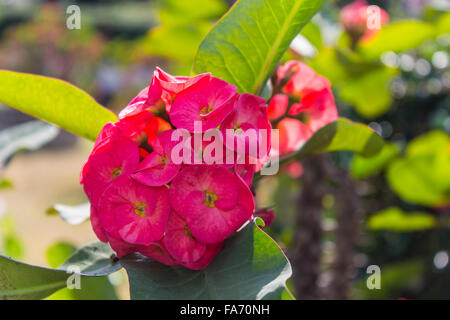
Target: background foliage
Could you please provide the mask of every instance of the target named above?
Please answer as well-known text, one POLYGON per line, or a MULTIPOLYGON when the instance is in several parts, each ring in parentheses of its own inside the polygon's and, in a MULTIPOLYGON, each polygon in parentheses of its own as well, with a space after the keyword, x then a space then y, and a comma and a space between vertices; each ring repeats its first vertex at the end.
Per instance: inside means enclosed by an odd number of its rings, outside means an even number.
MULTIPOLYGON (((64 1, 21 1, 21 6, 0 2, 0 68, 14 71, 0 71, 0 93, 4 105, 0 105, 0 253, 33 264, 56 268, 77 249, 95 239, 87 222, 70 226, 56 216, 46 216, 46 212, 64 212, 63 217, 83 215, 78 206, 86 201, 77 182, 77 174, 92 145, 50 126, 29 122, 27 127, 16 126, 31 119, 7 107, 25 100, 36 107, 35 117, 46 107, 53 108, 39 92, 43 87, 65 92, 67 99, 53 101, 66 112, 49 120, 92 140, 105 120, 114 120, 115 115, 97 104, 106 105, 114 112, 120 110, 147 82, 156 64, 177 74, 189 74, 194 63, 194 72, 211 71, 236 84, 244 91, 262 93, 261 81, 268 78, 276 58, 301 60, 331 80, 340 116, 369 125, 387 141, 381 152, 370 158, 363 152, 367 145, 382 146, 363 126, 360 131, 337 131, 342 136, 329 135, 337 128, 360 126, 343 119, 323 130, 299 152, 299 158, 320 151, 348 150, 302 161, 303 167, 295 163, 282 168, 281 175, 260 179, 257 196, 259 207, 275 207, 276 220, 265 231, 281 245, 293 263, 294 276, 288 285, 296 298, 387 298, 450 298, 449 237, 450 177, 450 67, 450 12, 443 1, 368 1, 387 9, 391 21, 373 41, 352 46, 349 37, 339 25, 339 9, 351 1, 325 1, 321 11, 303 29, 301 34, 309 45, 300 45, 297 37, 286 52, 279 49, 285 38, 293 39, 315 10, 296 12, 294 3, 301 3, 307 7, 320 6, 320 1, 285 1, 294 7, 284 11, 277 7, 278 1, 267 1, 260 12, 247 12, 242 2, 234 14, 249 14, 250 20, 238 26, 230 25, 226 17, 214 30, 225 40, 232 38, 234 33, 259 34, 252 42, 238 43, 236 49, 215 43, 210 34, 201 45, 202 51, 196 55, 197 49, 215 21, 225 13, 233 1, 211 0, 180 1, 176 0, 154 1, 74 1, 82 7, 82 29, 70 31, 65 26, 64 1), (88 92, 98 103, 65 83, 39 78, 34 91, 22 90, 14 96, 7 88, 24 86, 24 80, 18 72, 33 73, 65 80, 88 92), (382 290, 367 290, 367 265, 380 265, 382 272, 382 290), (80 119, 77 99, 84 99, 86 108, 97 115, 75 122, 70 119, 80 119), (258 28, 259 14, 277 19, 272 28, 258 28), (18 150, 38 148, 51 140, 45 149, 35 153, 23 153, 11 160, 11 155, 18 150), (306 219, 302 214, 313 207, 317 220, 306 219), (92 131, 85 132, 83 122, 93 120, 92 131), (216 59, 225 59, 232 68, 225 69, 216 59), (320 179, 310 174, 318 171, 327 173, 320 179), (313 270, 312 276, 299 274, 303 270, 313 270), (31 141, 27 131, 35 125, 31 141), (235 58, 236 52, 244 55, 246 60, 235 58), (320 191, 318 197, 310 194, 311 189, 320 191), (53 205, 63 203, 72 207, 53 205)), ((120 271, 109 276, 85 279, 87 287, 97 289, 75 293, 64 288, 49 298, 81 299, 129 297, 124 273, 120 271)), ((131 285, 136 282, 130 275, 131 285)))

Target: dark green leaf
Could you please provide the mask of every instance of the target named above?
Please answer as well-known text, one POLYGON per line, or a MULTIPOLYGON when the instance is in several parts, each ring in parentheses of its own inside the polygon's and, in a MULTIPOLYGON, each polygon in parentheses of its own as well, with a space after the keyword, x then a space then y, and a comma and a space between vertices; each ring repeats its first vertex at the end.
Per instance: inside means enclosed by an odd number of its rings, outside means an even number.
POLYGON ((225 242, 223 248, 208 267, 199 271, 194 271, 179 267, 169 267, 136 254, 128 256, 120 260, 121 264, 125 267, 130 279, 130 291, 132 299, 281 299, 285 286, 286 281, 292 274, 290 265, 283 253, 274 241, 253 223, 249 223, 246 227, 225 242))
POLYGON ((102 127, 108 122, 112 122, 117 121, 117 118, 112 112, 98 104, 92 97, 80 89, 64 81, 52 78, 10 71, 0 70, 0 102, 4 103, 23 112, 27 113, 35 117, 57 125, 66 130, 91 140, 95 140, 102 127))
MULTIPOLYGON (((118 299, 114 288, 109 281, 107 277, 84 277, 81 279, 80 290, 71 290, 67 288, 64 288, 56 292, 47 298, 50 300, 113 300, 118 299)), ((64 261, 76 251, 76 247, 69 243, 63 242, 59 242, 51 246, 46 253, 47 260, 51 267, 55 268, 62 264, 64 261)))
POLYGON ((353 122, 345 118, 339 118, 338 120, 327 125, 317 131, 304 145, 297 153, 297 158, 315 154, 337 151, 349 151, 354 152, 366 157, 374 156, 383 148, 384 141, 377 133, 367 126, 362 124, 353 122))
POLYGON ((212 29, 201 44, 194 63, 194 71, 198 73, 208 72, 237 86, 240 92, 245 92, 258 94, 272 71, 302 27, 309 21, 320 8, 323 2, 322 0, 239 0, 232 8, 212 29))
POLYGON ((66 286, 68 278, 71 275, 64 270, 75 267, 79 268, 82 277, 99 276, 107 275, 116 271, 121 268, 120 264, 111 262, 110 256, 113 252, 107 244, 99 243, 94 243, 80 249, 73 255, 58 269, 50 269, 22 263, 0 255, 0 297, 3 299, 41 299, 66 286))

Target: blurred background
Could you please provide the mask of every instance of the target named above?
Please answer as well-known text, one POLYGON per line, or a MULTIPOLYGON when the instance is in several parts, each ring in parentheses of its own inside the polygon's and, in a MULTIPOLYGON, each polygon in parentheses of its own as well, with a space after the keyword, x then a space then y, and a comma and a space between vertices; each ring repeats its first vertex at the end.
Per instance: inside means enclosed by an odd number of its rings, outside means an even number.
MULTIPOLYGON (((327 1, 322 10, 294 41, 283 60, 300 59, 331 80, 340 115, 369 125, 388 141, 380 154, 372 158, 363 158, 344 152, 314 157, 282 168, 280 175, 263 178, 257 185, 258 207, 273 207, 276 219, 265 231, 280 243, 293 265, 294 275, 288 284, 297 299, 450 299, 450 65, 450 0, 387 0, 369 2, 386 10, 390 18, 377 37, 359 42, 342 24, 339 11, 352 1, 327 1), (380 266, 381 274, 381 289, 370 290, 367 286, 370 265, 380 266)), ((189 75, 197 47, 210 28, 232 5, 233 0, 72 1, 0 0, 0 68, 55 77, 70 82, 88 92, 100 103, 118 113, 149 81, 156 65, 176 75, 189 75), (74 4, 81 8, 81 30, 66 28, 67 7, 74 4)), ((56 267, 77 248, 96 239, 89 222, 65 221, 56 212, 62 208, 54 205, 79 206, 87 201, 78 182, 79 172, 92 147, 92 143, 36 122, 31 118, 0 103, 0 253, 28 263, 56 267), (18 149, 33 149, 16 155, 10 156, 18 149)), ((76 293, 62 290, 50 298, 124 298, 128 298, 126 274, 118 273, 106 279, 95 280, 91 289, 76 293)))

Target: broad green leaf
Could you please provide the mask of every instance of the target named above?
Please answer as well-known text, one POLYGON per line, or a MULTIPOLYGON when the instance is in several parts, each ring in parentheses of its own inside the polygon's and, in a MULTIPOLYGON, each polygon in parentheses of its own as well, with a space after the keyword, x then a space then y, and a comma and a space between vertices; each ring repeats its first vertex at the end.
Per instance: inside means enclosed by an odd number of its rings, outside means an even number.
POLYGON ((208 267, 199 271, 190 270, 180 267, 169 267, 136 254, 130 255, 120 260, 128 274, 130 282, 130 293, 132 299, 237 299, 281 299, 285 286, 286 281, 292 274, 290 265, 283 253, 278 246, 272 239, 253 223, 249 223, 246 227, 229 239, 225 241, 224 246, 208 267))
POLYGON ((0 296, 4 299, 13 299, 17 300, 28 299, 41 299, 66 286, 68 278, 73 274, 65 271, 78 267, 82 277, 99 276, 104 276, 114 272, 121 268, 120 264, 111 262, 110 256, 113 252, 107 244, 99 243, 95 243, 82 248, 76 252, 58 269, 52 269, 25 264, 0 255, 0 296))
POLYGON ((351 172, 353 176, 357 179, 364 179, 377 173, 378 173, 384 169, 392 159, 399 155, 400 150, 398 146, 390 143, 386 143, 381 151, 376 155, 372 157, 367 158, 357 155, 353 157, 351 165, 351 172))
POLYGON ((266 80, 293 40, 304 26, 320 8, 323 2, 322 0, 239 0, 225 16, 214 26, 201 44, 195 60, 193 70, 197 73, 210 72, 214 75, 227 81, 237 86, 240 92, 246 92, 256 94, 260 92, 266 80))
POLYGON ((357 153, 365 157, 375 156, 383 147, 384 141, 377 133, 367 126, 362 124, 353 122, 345 118, 339 118, 338 120, 327 125, 317 131, 303 146, 296 154, 294 158, 299 158, 315 154, 337 151, 349 151, 357 153))
POLYGON ((446 132, 438 130, 434 130, 418 137, 413 140, 408 144, 406 152, 408 157, 418 156, 423 155, 433 155, 438 153, 447 154, 450 147, 450 138, 446 132))
POLYGON ((430 206, 443 206, 450 203, 450 190, 447 188, 443 188, 437 184, 442 180, 448 179, 442 183, 448 183, 449 176, 448 173, 448 167, 443 169, 434 167, 434 159, 427 157, 412 157, 394 160, 388 168, 387 175, 387 179, 391 187, 400 197, 409 202, 430 206), (445 175, 439 177, 439 171, 445 171, 445 175))
POLYGON ((340 86, 339 94, 341 99, 346 102, 353 104, 357 112, 365 118, 374 118, 382 115, 388 111, 392 102, 392 98, 389 86, 390 79, 398 72, 396 70, 385 67, 383 68, 379 68, 373 71, 364 73, 358 76, 352 77, 342 82, 340 86))
POLYGON ((301 32, 302 35, 317 49, 321 49, 323 45, 323 41, 321 31, 319 27, 314 23, 310 21, 310 22, 305 25, 301 32))
POLYGON ((90 203, 86 203, 76 206, 68 206, 59 204, 55 204, 54 206, 47 210, 47 214, 59 214, 62 219, 68 223, 72 225, 76 225, 80 224, 89 219, 90 215, 90 203))
POLYGON ((376 230, 386 230, 398 232, 418 231, 433 228, 436 224, 436 220, 434 216, 428 213, 420 212, 413 212, 407 213, 396 207, 391 207, 373 214, 369 218, 367 224, 369 229, 376 230))
POLYGON ((397 53, 416 48, 418 46, 424 41, 433 37, 436 35, 435 25, 420 21, 409 20, 407 21, 399 21, 383 27, 378 35, 372 40, 366 43, 362 43, 359 49, 366 57, 373 59, 380 57, 384 52, 393 51, 397 53))
POLYGON ((0 102, 10 106, 35 117, 57 125, 66 130, 91 140, 95 140, 102 127, 108 122, 112 122, 117 121, 117 117, 109 110, 100 105, 90 96, 80 89, 64 81, 52 78, 3 70, 0 70, 0 102))
POLYGON ((18 151, 23 150, 36 150, 52 140, 58 135, 59 129, 49 124, 39 121, 31 121, 8 128, 0 131, 0 166, 9 160, 8 159, 18 151))
POLYGON ((432 131, 411 141, 407 149, 405 157, 397 159, 389 165, 387 173, 387 179, 391 187, 400 197, 409 202, 430 206, 444 206, 450 204, 450 155, 448 151, 450 144, 450 139, 446 133, 442 131, 432 131))
MULTIPOLYGON (((56 292, 47 298, 49 300, 114 300, 118 298, 114 288, 109 281, 107 277, 84 277, 81 279, 80 290, 71 290, 67 288, 64 288, 56 292)), ((63 242, 58 242, 51 246, 46 253, 47 261, 52 268, 56 268, 61 264, 76 251, 76 247, 69 243, 63 242)))

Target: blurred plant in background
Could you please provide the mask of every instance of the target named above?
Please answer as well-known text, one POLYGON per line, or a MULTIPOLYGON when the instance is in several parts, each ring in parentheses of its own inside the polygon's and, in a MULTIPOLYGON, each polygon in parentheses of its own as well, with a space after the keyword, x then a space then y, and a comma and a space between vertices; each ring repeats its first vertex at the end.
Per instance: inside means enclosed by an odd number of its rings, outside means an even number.
MULTIPOLYGON (((368 5, 381 6, 380 29, 368 30, 354 29, 354 24, 345 22, 345 12, 352 1, 328 1, 319 14, 302 31, 283 58, 283 62, 294 59, 302 61, 330 80, 340 115, 368 124, 388 141, 381 153, 370 159, 341 152, 292 163, 282 168, 278 176, 264 177, 259 183, 257 203, 260 208, 273 208, 275 219, 267 231, 283 246, 294 263, 294 277, 290 285, 297 298, 386 298, 450 298, 450 137, 450 9, 448 1, 430 0, 410 0, 368 1, 368 5), (382 290, 367 290, 367 265, 380 265, 382 274, 382 290)), ((121 109, 150 78, 155 65, 161 65, 172 73, 189 75, 197 48, 213 23, 223 15, 233 1, 211 0, 157 0, 152 1, 71 1, 81 5, 83 17, 82 30, 68 31, 65 26, 65 2, 47 1, 37 2, 19 1, 13 5, 6 1, 0 1, 0 68, 47 75, 67 80, 90 92, 97 100, 117 111, 121 109)), ((12 257, 27 257, 27 248, 21 241, 21 231, 14 223, 14 212, 3 210, 0 198, 0 251, 12 257)), ((49 257, 60 257, 47 263, 54 268, 75 250, 72 244, 65 242, 51 246, 49 257)), ((5 168, 0 168, 0 192, 15 184, 5 177, 5 168)), ((1 128, 15 124, 5 113, 0 113, 1 128)), ((110 282, 104 282, 99 288, 109 288, 110 282)))

